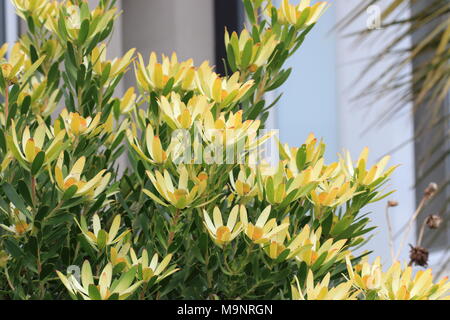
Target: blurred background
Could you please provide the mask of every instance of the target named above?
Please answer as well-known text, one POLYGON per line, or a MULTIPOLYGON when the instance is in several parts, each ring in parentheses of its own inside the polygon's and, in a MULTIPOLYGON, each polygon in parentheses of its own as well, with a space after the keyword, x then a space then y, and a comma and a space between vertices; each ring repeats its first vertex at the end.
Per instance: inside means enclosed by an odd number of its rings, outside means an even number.
MULTIPOLYGON (((328 163, 337 160, 337 154, 348 148, 354 160, 366 145, 370 148, 370 158, 373 163, 388 153, 392 155, 391 164, 401 164, 394 174, 387 188, 398 190, 387 199, 369 207, 373 224, 378 226, 367 247, 389 264, 392 258, 389 252, 389 231, 385 213, 387 200, 396 200, 400 205, 389 209, 394 245, 398 249, 408 224, 423 196, 424 190, 431 181, 439 184, 439 193, 420 213, 417 220, 412 222, 412 229, 399 256, 402 261, 409 261, 409 244, 415 244, 424 219, 431 214, 439 214, 445 222, 438 230, 427 230, 422 244, 430 253, 429 264, 441 275, 449 275, 449 260, 450 228, 447 219, 450 170, 448 128, 449 95, 444 93, 444 99, 439 101, 439 125, 434 125, 425 135, 419 135, 424 122, 429 123, 430 114, 436 115, 432 108, 419 108, 416 99, 399 99, 400 95, 395 88, 414 96, 422 87, 413 84, 416 68, 423 63, 419 54, 405 59, 436 26, 436 16, 420 24, 420 28, 410 28, 424 10, 424 3, 430 6, 436 2, 447 27, 450 1, 446 0, 406 1, 383 0, 373 1, 351 0, 335 0, 309 36, 297 54, 290 59, 289 64, 293 71, 287 83, 277 91, 284 95, 270 114, 269 128, 279 129, 281 141, 299 147, 311 132, 326 142, 328 163), (383 82, 395 66, 402 66, 388 82, 393 88, 383 82), (374 90, 374 83, 383 84, 379 90, 374 90)), ((133 46, 145 56, 154 51, 168 55, 175 51, 180 59, 194 58, 196 66, 206 59, 215 65, 218 72, 224 73, 223 60, 225 53, 223 41, 224 28, 240 31, 245 24, 241 0, 118 0, 118 5, 123 11, 110 44, 109 56, 120 56, 133 46)), ((0 0, 0 42, 14 42, 23 30, 8 0, 0 0)), ((442 77, 448 91, 448 46, 444 46, 444 71, 442 77)), ((134 78, 131 71, 123 84, 122 91, 133 84, 134 78)), ((441 42, 428 43, 437 48, 441 42)), ((445 34, 445 25, 437 35, 445 34)), ((427 8, 436 13, 436 8, 427 8)))

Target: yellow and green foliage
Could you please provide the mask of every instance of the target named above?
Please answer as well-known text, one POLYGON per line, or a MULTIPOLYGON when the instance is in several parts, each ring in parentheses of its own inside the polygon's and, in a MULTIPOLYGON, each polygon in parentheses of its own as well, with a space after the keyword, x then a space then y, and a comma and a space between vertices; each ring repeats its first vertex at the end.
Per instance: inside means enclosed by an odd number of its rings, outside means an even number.
POLYGON ((273 168, 259 157, 272 133, 260 135, 272 105, 265 101, 265 94, 280 87, 289 78, 290 70, 284 67, 286 60, 297 51, 328 5, 304 0, 295 6, 286 1, 277 9, 270 1, 243 0, 250 26, 239 34, 225 32, 229 75, 218 75, 208 61, 196 66, 192 60, 178 61, 176 55, 159 57, 154 53, 136 53, 133 48, 123 56, 110 61, 106 57, 106 44, 119 14, 112 0, 101 0, 96 8, 89 8, 87 1, 12 0, 18 14, 28 26, 28 30, 10 50, 5 45, 0 48, 0 227, 0 299, 365 299, 436 299, 448 297, 448 281, 433 283, 431 270, 412 275, 411 268, 402 269, 397 263, 384 274, 378 260, 371 265, 362 256, 352 257, 352 250, 366 243, 366 235, 373 229, 364 207, 391 194, 382 189, 396 167, 387 168, 388 157, 373 166, 368 166, 368 150, 364 149, 356 163, 345 153, 336 163, 326 163, 324 157, 325 145, 311 134, 299 148, 279 144, 280 161, 273 168), (119 94, 117 87, 126 72, 134 72, 137 85, 119 94))

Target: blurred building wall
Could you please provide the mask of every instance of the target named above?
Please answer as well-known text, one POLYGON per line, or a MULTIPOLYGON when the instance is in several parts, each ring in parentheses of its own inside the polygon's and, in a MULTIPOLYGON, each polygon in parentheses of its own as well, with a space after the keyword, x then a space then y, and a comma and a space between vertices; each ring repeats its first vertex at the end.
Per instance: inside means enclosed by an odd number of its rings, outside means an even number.
MULTIPOLYGON (((140 0, 126 1, 122 0, 123 18, 123 49, 134 48, 141 52, 146 62, 152 50, 160 54, 170 55, 175 51, 181 61, 193 57, 195 65, 200 65, 205 59, 213 63, 215 58, 214 45, 214 15, 213 0, 192 0, 188 1, 172 0, 140 0)), ((132 74, 126 81, 126 86, 135 83, 132 74)))
MULTIPOLYGON (((353 101, 353 98, 375 79, 390 63, 388 57, 375 69, 358 81, 359 75, 363 72, 369 58, 378 53, 383 47, 383 42, 389 40, 382 36, 379 43, 373 42, 373 37, 357 41, 355 38, 349 38, 342 35, 337 42, 337 75, 338 99, 337 104, 338 112, 339 142, 340 148, 348 148, 353 157, 357 157, 364 146, 370 147, 370 157, 372 164, 388 153, 392 155, 390 165, 398 164, 402 165, 394 173, 390 182, 386 187, 390 190, 398 190, 387 199, 397 200, 400 204, 398 207, 390 209, 390 215, 393 225, 396 248, 398 248, 401 238, 399 231, 403 229, 415 210, 414 175, 414 147, 411 143, 400 149, 393 151, 399 146, 413 137, 413 121, 411 112, 407 112, 378 126, 372 124, 392 107, 392 102, 387 99, 353 101)), ((386 200, 370 206, 372 224, 380 227, 375 230, 375 235, 367 247, 374 250, 374 255, 380 255, 385 262, 390 262, 388 231, 385 215, 386 200)), ((359 0, 336 1, 336 21, 343 19, 355 5, 360 4, 359 0)), ((369 15, 354 20, 352 24, 344 31, 348 34, 366 29, 369 15)), ((401 260, 408 260, 409 243, 414 243, 415 235, 413 230, 400 255, 401 260)), ((405 48, 411 45, 411 40, 409 39, 400 45, 405 48)), ((405 110, 411 110, 411 104, 405 110)))

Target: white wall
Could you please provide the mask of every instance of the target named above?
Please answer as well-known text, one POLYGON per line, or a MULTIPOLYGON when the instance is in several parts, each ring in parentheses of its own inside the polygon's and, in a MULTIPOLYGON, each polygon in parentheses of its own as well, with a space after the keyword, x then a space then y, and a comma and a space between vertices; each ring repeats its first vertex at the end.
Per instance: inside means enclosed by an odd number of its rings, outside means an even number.
MULTIPOLYGON (((356 158, 363 147, 368 146, 371 151, 370 157, 374 162, 413 136, 413 129, 412 114, 408 112, 377 127, 371 126, 372 122, 382 116, 390 107, 392 101, 384 99, 373 101, 368 105, 362 102, 352 102, 352 98, 368 85, 385 67, 389 66, 389 59, 384 59, 377 69, 364 77, 362 81, 357 81, 359 73, 363 70, 368 58, 380 51, 381 45, 372 43, 370 40, 361 42, 357 45, 354 39, 340 37, 337 43, 337 71, 338 99, 339 145, 349 149, 356 158)), ((392 153, 391 164, 402 164, 393 175, 389 188, 398 190, 390 198, 399 201, 400 205, 390 210, 395 234, 402 228, 415 209, 414 180, 414 151, 412 143, 392 153)), ((390 261, 388 250, 388 236, 384 212, 385 208, 385 200, 371 207, 373 224, 380 226, 369 247, 373 247, 376 255, 382 256, 385 261, 390 261)), ((342 19, 359 0, 336 1, 336 16, 338 20, 342 19)), ((362 30, 366 28, 368 16, 364 16, 353 21, 346 32, 362 30)), ((406 245, 400 257, 406 260, 408 256, 408 248, 406 245)), ((407 243, 414 243, 414 229, 407 243)), ((406 47, 410 45, 410 41, 406 41, 401 47, 406 47)), ((396 242, 397 246, 400 239, 397 237, 396 242)), ((411 110, 411 105, 405 107, 411 110)))
MULTIPOLYGON (((277 126, 280 130, 280 137, 283 142, 293 146, 300 146, 312 131, 317 137, 322 137, 327 144, 326 158, 332 161, 337 160, 338 144, 337 114, 336 77, 336 36, 331 31, 335 23, 335 6, 332 6, 310 33, 299 51, 288 60, 287 67, 293 67, 291 75, 286 84, 277 91, 283 93, 282 99, 276 107, 277 126)), ((274 2, 279 5, 282 1, 278 0, 274 2)))

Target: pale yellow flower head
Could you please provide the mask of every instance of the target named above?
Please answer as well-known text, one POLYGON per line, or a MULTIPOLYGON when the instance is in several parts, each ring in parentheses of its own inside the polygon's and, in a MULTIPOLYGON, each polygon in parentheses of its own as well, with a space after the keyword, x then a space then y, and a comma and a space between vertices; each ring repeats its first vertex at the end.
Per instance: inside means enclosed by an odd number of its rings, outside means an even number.
POLYGON ((164 150, 159 136, 155 135, 153 128, 149 123, 145 131, 144 144, 144 149, 147 151, 144 151, 133 130, 127 129, 127 139, 131 146, 136 152, 140 158, 150 163, 157 164, 163 164, 168 160, 169 150, 164 150))
POLYGON ((92 63, 94 72, 98 75, 101 76, 107 75, 106 81, 103 85, 108 85, 116 79, 120 75, 126 72, 128 68, 133 61, 133 57, 135 52, 135 48, 128 50, 123 57, 117 58, 110 60, 107 59, 107 47, 104 43, 93 49, 91 56, 91 63, 92 63))
POLYGON ((271 206, 266 207, 261 213, 257 220, 255 224, 249 222, 248 217, 247 210, 245 206, 241 205, 240 210, 240 219, 243 225, 245 234, 255 243, 260 244, 270 242, 270 239, 279 233, 284 231, 289 227, 289 223, 284 223, 278 226, 275 218, 269 219, 270 214, 271 210, 271 206))
POLYGON ((330 280, 331 276, 329 272, 321 281, 314 285, 314 277, 313 272, 309 269, 304 291, 303 289, 302 291, 298 278, 295 277, 296 285, 291 285, 292 297, 293 300, 356 300, 357 296, 359 292, 352 289, 352 281, 347 281, 338 285, 338 286, 330 288, 330 280))
POLYGON ((99 133, 101 129, 100 125, 101 113, 97 113, 94 118, 81 116, 78 112, 68 112, 67 109, 63 109, 60 115, 60 119, 55 120, 55 128, 58 132, 64 128, 68 135, 72 138, 85 135, 90 137, 95 135, 99 133))
POLYGON ((204 224, 208 232, 213 240, 217 245, 221 247, 225 244, 230 242, 238 236, 242 230, 242 223, 237 221, 239 209, 239 205, 236 205, 231 211, 226 226, 223 222, 221 210, 216 206, 213 210, 213 219, 212 221, 208 213, 204 209, 204 224))
POLYGON ((113 265, 109 262, 101 272, 96 285, 90 263, 86 260, 83 264, 81 271, 81 284, 74 275, 69 275, 67 276, 56 270, 58 276, 72 297, 76 299, 79 295, 83 300, 108 300, 114 296, 117 296, 116 299, 123 300, 127 299, 142 283, 142 281, 138 281, 132 284, 135 278, 136 268, 131 269, 118 279, 113 281, 113 265))
POLYGON ((347 252, 342 250, 347 242, 346 238, 335 242, 333 239, 329 239, 322 243, 320 240, 322 232, 322 228, 320 227, 316 230, 312 230, 309 225, 305 225, 299 234, 293 242, 297 246, 308 247, 298 253, 296 257, 299 261, 305 262, 308 266, 314 266, 317 260, 324 255, 323 265, 331 261, 340 261, 344 259, 347 252))
POLYGON ((204 62, 199 68, 196 73, 196 85, 201 94, 205 95, 221 109, 232 106, 239 102, 244 95, 251 89, 254 83, 252 79, 242 84, 239 80, 240 74, 237 72, 233 74, 230 78, 225 77, 223 78, 214 72, 207 62, 204 62))
POLYGON ((190 129, 195 121, 201 121, 205 113, 210 111, 212 107, 205 96, 195 96, 190 99, 186 105, 182 100, 179 94, 172 92, 169 98, 163 96, 160 98, 159 105, 163 114, 163 120, 168 124, 171 129, 190 129))
POLYGON ((178 209, 183 209, 194 206, 201 205, 200 200, 207 187, 208 176, 203 174, 201 179, 193 179, 191 178, 187 169, 184 165, 180 165, 177 172, 179 177, 178 185, 174 187, 172 177, 166 169, 163 173, 157 170, 153 172, 147 171, 146 172, 156 190, 164 200, 162 200, 152 192, 146 189, 143 190, 144 193, 158 203, 164 206, 171 205, 178 209), (189 187, 190 180, 193 184, 193 187, 189 187))
POLYGON ((195 89, 194 88, 195 69, 192 58, 186 61, 179 62, 176 54, 174 52, 170 58, 162 54, 162 62, 160 63, 155 52, 151 52, 149 59, 149 63, 146 65, 141 54, 138 55, 138 61, 136 64, 136 77, 138 84, 144 92, 162 91, 170 81, 174 89, 179 88, 186 91, 195 89))
POLYGON ((235 59, 234 63, 239 70, 245 71, 256 72, 259 68, 267 63, 279 42, 276 40, 276 36, 270 29, 265 31, 263 35, 261 35, 261 41, 255 43, 254 40, 246 29, 244 29, 239 36, 235 31, 230 36, 227 29, 225 33, 225 45, 228 50, 233 50, 234 59, 235 59))
POLYGON ((169 253, 160 263, 159 260, 158 254, 155 253, 150 261, 148 253, 146 249, 143 250, 140 259, 138 257, 133 249, 131 249, 130 254, 129 263, 133 266, 137 267, 139 271, 138 275, 139 279, 145 283, 150 281, 152 278, 156 277, 156 283, 166 278, 179 270, 173 265, 167 269, 173 255, 169 253))
POLYGON ((16 130, 16 125, 14 121, 12 121, 11 130, 11 135, 6 136, 8 147, 15 158, 23 167, 30 169, 37 155, 41 152, 45 153, 43 164, 44 166, 49 164, 54 161, 64 146, 64 142, 65 132, 63 131, 59 132, 54 136, 44 123, 42 121, 32 133, 30 127, 26 126, 19 141, 16 130))
POLYGON ((84 157, 79 158, 73 165, 69 173, 65 175, 63 170, 64 158, 64 152, 62 152, 59 157, 55 167, 55 180, 58 188, 63 192, 67 191, 70 187, 74 186, 78 187, 73 197, 85 196, 89 198, 95 198, 105 190, 111 177, 111 173, 106 173, 106 170, 102 170, 91 179, 87 181, 83 179, 82 175, 86 160, 86 158, 84 157))
MULTIPOLYGON (((305 28, 311 25, 316 23, 321 16, 322 16, 329 6, 328 2, 318 2, 312 5, 310 0, 301 0, 298 5, 294 5, 289 2, 289 0, 283 0, 281 6, 277 9, 277 13, 278 19, 281 24, 287 24, 295 26, 297 28, 305 28)), ((271 3, 267 6, 267 14, 270 16, 273 7, 271 3)))

